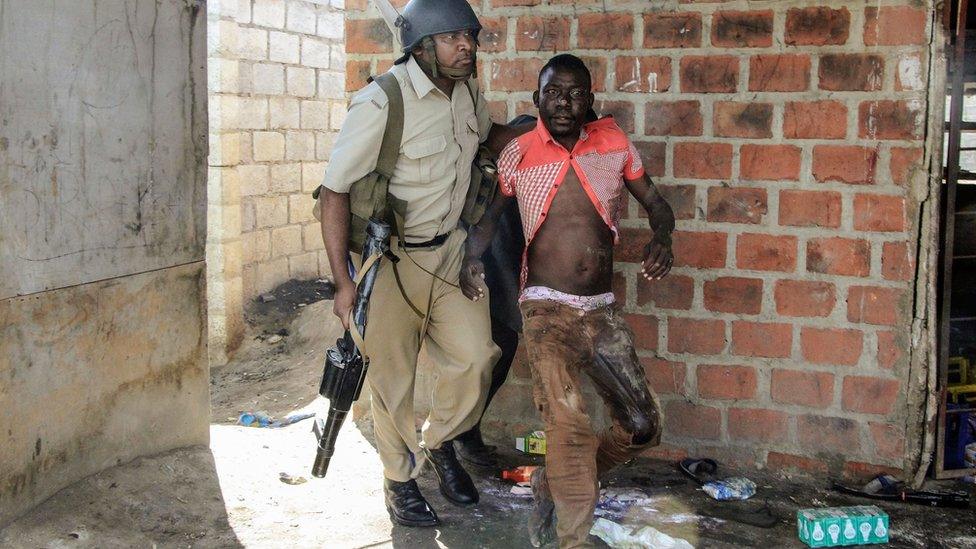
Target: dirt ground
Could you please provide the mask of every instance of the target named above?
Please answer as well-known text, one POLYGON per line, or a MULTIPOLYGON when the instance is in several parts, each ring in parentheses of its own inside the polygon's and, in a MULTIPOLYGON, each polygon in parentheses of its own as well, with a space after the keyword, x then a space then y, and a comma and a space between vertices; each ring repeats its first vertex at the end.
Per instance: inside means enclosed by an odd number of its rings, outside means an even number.
MULTIPOLYGON (((442 498, 429 471, 420 480, 421 488, 441 517, 441 528, 411 529, 392 525, 383 506, 380 463, 372 443, 368 418, 345 424, 327 479, 316 479, 308 474, 315 448, 310 419, 279 429, 248 428, 234 425, 241 411, 265 411, 278 418, 294 412, 325 413, 327 403, 316 394, 324 351, 340 332, 329 313, 331 289, 325 282, 288 283, 274 292, 274 301, 253 304, 249 311, 249 336, 233 362, 212 371, 212 424, 210 446, 182 449, 115 467, 70 486, 0 532, 0 547, 21 548, 208 547, 451 548, 529 548, 525 526, 532 498, 510 494, 510 486, 497 479, 497 470, 471 469, 483 499, 473 508, 456 508, 442 498), (298 485, 281 481, 282 473, 298 480, 298 485)), ((804 547, 796 538, 795 514, 801 508, 870 503, 830 492, 807 480, 763 475, 753 471, 726 471, 747 475, 759 484, 758 495, 746 503, 715 503, 667 462, 642 461, 617 472, 606 484, 607 489, 633 489, 647 497, 643 503, 611 517, 630 526, 647 524, 699 547, 804 547), (782 520, 772 529, 760 529, 728 519, 736 513, 766 504, 782 520)), ((898 504, 881 504, 891 517, 891 547, 976 547, 976 516, 972 510, 945 510, 898 504)), ((503 448, 503 466, 538 463, 538 459, 516 453, 509 440, 490 440, 503 448)))

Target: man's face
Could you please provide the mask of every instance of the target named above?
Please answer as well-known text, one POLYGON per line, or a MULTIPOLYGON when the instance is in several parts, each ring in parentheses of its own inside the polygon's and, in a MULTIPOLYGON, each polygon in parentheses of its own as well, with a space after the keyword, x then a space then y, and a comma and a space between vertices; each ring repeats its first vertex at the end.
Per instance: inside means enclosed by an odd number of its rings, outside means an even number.
POLYGON ((558 68, 550 68, 540 75, 539 89, 534 94, 533 98, 545 127, 553 137, 558 137, 578 134, 594 101, 589 78, 585 72, 558 68))
MULTIPOLYGON (((437 59, 441 66, 454 69, 474 71, 476 60, 477 44, 475 32, 471 30, 461 30, 456 32, 436 34, 432 36, 434 42, 437 59)), ((432 63, 434 60, 426 60, 432 63)))

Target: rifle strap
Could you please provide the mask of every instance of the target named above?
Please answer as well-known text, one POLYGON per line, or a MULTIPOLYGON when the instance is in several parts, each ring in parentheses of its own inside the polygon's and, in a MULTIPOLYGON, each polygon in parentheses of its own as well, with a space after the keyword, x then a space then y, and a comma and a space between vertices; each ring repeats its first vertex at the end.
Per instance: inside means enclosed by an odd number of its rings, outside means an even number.
POLYGON ((388 180, 392 178, 399 155, 404 123, 404 112, 402 95, 399 83, 393 73, 387 72, 372 78, 381 88, 387 97, 388 115, 375 170, 388 180))
MULTIPOLYGON (((369 356, 365 346, 364 337, 355 323, 353 316, 353 309, 350 309, 347 320, 350 336, 363 357, 364 361, 368 361, 369 356)), ((362 265, 353 281, 358 290, 358 288, 364 277, 371 267, 379 261, 384 255, 380 253, 374 253, 363 261, 362 265)))
POLYGON ((407 293, 404 286, 396 263, 394 262, 392 266, 395 280, 399 289, 407 304, 417 316, 422 319, 426 319, 426 315, 417 308, 411 300, 407 297, 407 293))
MULTIPOLYGON (((388 116, 375 170, 388 180, 392 178, 399 155, 404 123, 404 109, 401 88, 395 76, 389 71, 373 78, 387 96, 388 116)), ((392 215, 393 227, 400 242, 404 242, 404 218, 392 206, 394 198, 387 189, 387 204, 392 215)), ((401 295, 413 312, 423 319, 425 315, 409 298, 403 284, 396 262, 392 263, 395 279, 401 295)))

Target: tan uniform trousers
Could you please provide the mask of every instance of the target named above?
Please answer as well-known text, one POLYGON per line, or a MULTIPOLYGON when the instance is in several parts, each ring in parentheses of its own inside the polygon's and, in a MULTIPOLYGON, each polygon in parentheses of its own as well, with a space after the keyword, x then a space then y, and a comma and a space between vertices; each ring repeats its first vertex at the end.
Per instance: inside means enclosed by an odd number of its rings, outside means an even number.
POLYGON ((414 313, 403 297, 395 279, 391 261, 383 259, 370 300, 365 341, 370 359, 368 375, 376 441, 386 478, 400 483, 416 477, 423 462, 415 427, 414 394, 417 359, 422 343, 433 364, 434 374, 430 413, 422 429, 422 446, 432 449, 468 430, 477 422, 485 403, 492 367, 501 352, 492 341, 487 297, 474 301, 468 300, 457 287, 436 279, 418 267, 425 269, 456 285, 459 277, 465 231, 458 229, 438 248, 411 248, 409 258, 394 244, 393 251, 401 257, 397 267, 407 296, 421 311, 425 311, 430 297, 430 309, 424 334, 424 320, 414 313), (416 455, 416 463, 412 466, 411 455, 416 455))

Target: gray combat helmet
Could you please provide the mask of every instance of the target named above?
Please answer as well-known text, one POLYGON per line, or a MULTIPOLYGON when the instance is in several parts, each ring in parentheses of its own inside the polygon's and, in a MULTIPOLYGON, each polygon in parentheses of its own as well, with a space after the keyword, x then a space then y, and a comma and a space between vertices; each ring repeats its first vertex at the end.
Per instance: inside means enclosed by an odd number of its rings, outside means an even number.
POLYGON ((477 36, 482 26, 467 0, 410 0, 397 20, 396 25, 400 30, 401 43, 405 53, 409 53, 416 47, 420 46, 423 38, 437 34, 446 33, 469 29, 477 36))

